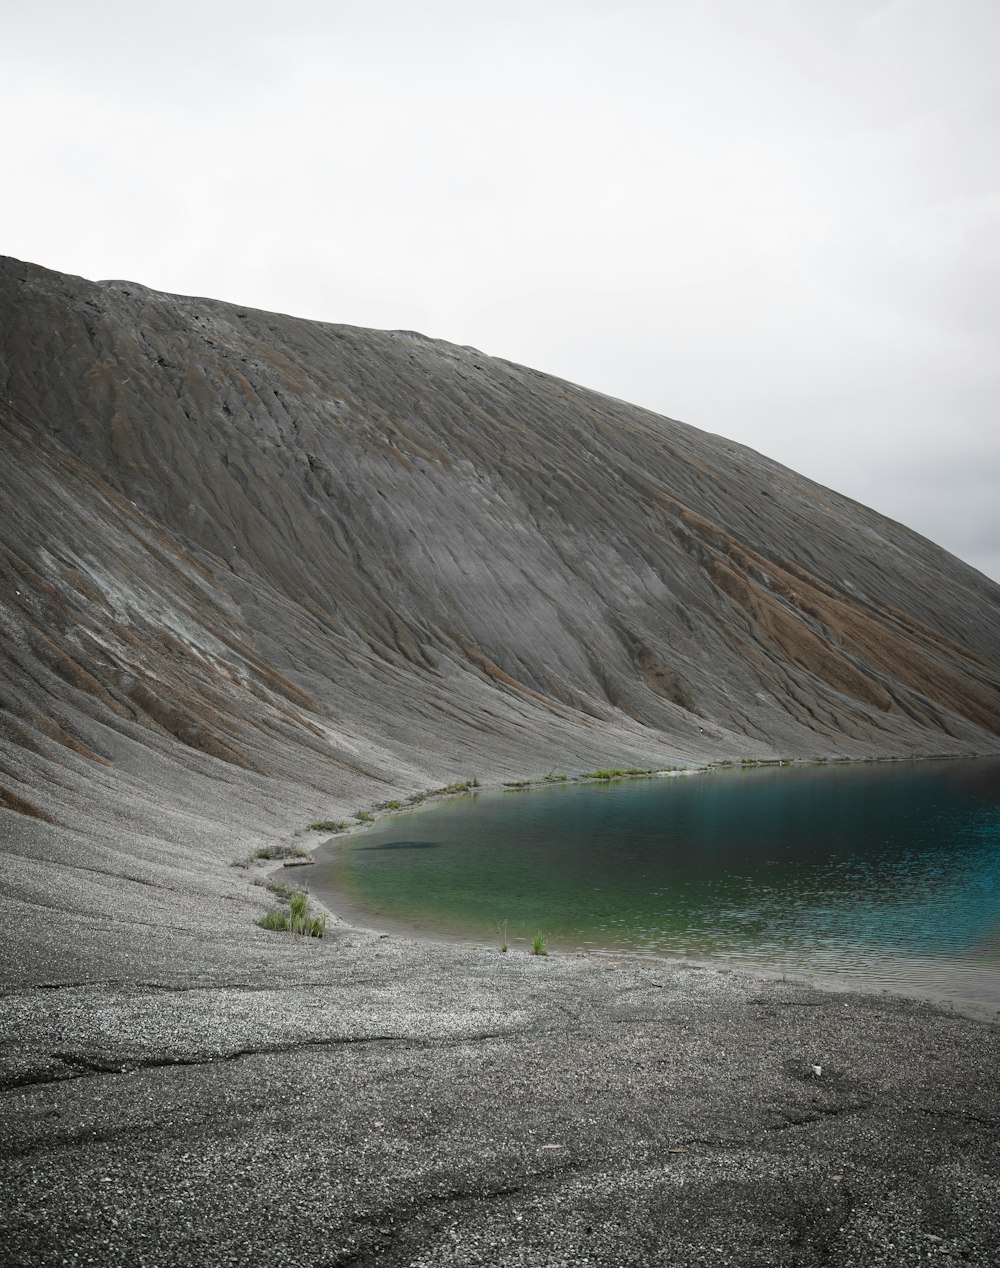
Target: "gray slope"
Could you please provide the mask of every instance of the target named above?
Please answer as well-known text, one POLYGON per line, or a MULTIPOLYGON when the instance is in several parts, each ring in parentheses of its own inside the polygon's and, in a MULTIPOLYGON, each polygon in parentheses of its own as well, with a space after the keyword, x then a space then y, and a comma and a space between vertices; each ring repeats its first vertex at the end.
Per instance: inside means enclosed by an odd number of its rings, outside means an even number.
POLYGON ((887 1001, 846 1000, 713 974, 612 967, 388 941, 343 927, 306 949, 254 926, 270 900, 229 862, 320 817, 340 818, 386 797, 476 774, 486 780, 605 764, 650 765, 757 754, 874 756, 997 751, 998 587, 906 529, 726 441, 496 359, 405 333, 359 331, 67 277, 7 260, 0 270, 0 441, 2 448, 0 783, 0 996, 6 1252, 11 1263, 56 1263, 75 1254, 113 1263, 475 1263, 540 1263, 757 1262, 861 1262, 916 1263, 940 1247, 985 1264, 996 1254, 996 1029, 887 1001), (802 1073, 810 1057, 831 1066, 831 1081, 816 1087, 802 1073))

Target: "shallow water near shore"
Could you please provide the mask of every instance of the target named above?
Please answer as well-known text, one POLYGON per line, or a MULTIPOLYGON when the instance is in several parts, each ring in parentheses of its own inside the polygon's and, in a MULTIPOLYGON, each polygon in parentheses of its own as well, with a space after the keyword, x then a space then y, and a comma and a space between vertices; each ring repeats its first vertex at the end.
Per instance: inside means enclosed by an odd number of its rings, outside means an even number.
POLYGON ((349 919, 375 927, 522 948, 541 930, 553 950, 599 953, 625 951, 713 960, 941 1000, 988 1017, 1000 1014, 1000 760, 748 769, 637 781, 544 786, 524 792, 490 792, 442 801, 385 820, 372 830, 327 847, 308 880, 316 896, 349 919))

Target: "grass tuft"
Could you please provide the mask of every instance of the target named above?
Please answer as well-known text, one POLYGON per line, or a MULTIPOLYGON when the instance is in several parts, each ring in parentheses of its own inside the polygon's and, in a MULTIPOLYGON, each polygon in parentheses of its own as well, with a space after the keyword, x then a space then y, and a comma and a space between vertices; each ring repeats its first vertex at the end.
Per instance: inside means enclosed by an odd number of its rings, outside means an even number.
POLYGON ((347 830, 351 825, 346 821, 321 820, 312 823, 308 825, 308 830, 313 831, 318 831, 341 832, 347 830))
MULTIPOLYGON (((291 890, 284 886, 279 886, 287 891, 290 908, 288 915, 279 910, 273 910, 257 921, 258 925, 269 930, 287 932, 297 935, 320 938, 324 937, 327 921, 326 913, 316 915, 310 912, 307 896, 303 891, 291 890)), ((278 887, 273 890, 278 893, 278 887)))
POLYGON ((288 931, 289 927, 289 921, 287 916, 282 912, 278 910, 272 910, 258 920, 257 923, 260 927, 274 931, 288 931))
POLYGON ((265 884, 264 888, 269 892, 285 900, 289 900, 294 891, 291 886, 279 881, 270 881, 265 884))
POLYGON ((547 946, 547 942, 544 936, 541 932, 537 932, 532 941, 532 954, 538 956, 546 956, 548 953, 547 946))
POLYGON ((657 772, 657 768, 612 768, 583 773, 579 778, 594 780, 606 780, 653 775, 657 772))
POLYGON ((245 868, 260 860, 279 860, 308 857, 308 852, 304 847, 297 845, 276 845, 262 847, 247 855, 233 860, 231 866, 245 868))
POLYGON ((434 790, 431 795, 449 795, 468 791, 479 786, 479 781, 477 777, 469 780, 452 783, 434 790))

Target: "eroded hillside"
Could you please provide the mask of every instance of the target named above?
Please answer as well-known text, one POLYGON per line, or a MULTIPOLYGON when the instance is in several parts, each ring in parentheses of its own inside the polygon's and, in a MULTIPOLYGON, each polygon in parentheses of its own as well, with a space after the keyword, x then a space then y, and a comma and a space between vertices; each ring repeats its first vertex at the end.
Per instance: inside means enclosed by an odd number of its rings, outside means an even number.
POLYGON ((437 945, 350 927, 335 909, 322 941, 262 929, 269 864, 231 867, 257 850, 323 840, 306 826, 449 780, 768 755, 876 756, 982 752, 1000 749, 1000 588, 913 533, 734 444, 515 365, 413 335, 321 325, 117 283, 91 283, 9 260, 0 263, 0 1054, 1 1237, 11 1262, 342 1263, 729 1263, 749 1245, 769 1262, 924 1262, 930 1246, 984 1265, 997 1259, 995 1029, 914 1005, 639 958, 503 954, 494 946, 437 945))
MULTIPOLYGON (((63 747, 96 763, 116 761, 112 736, 121 732, 177 759, 177 747, 260 777, 328 779, 327 766, 378 781, 392 768, 457 770, 489 751, 500 765, 563 765, 590 755, 909 754, 995 750, 1000 726, 998 588, 916 534, 733 443, 516 365, 410 333, 357 330, 163 294, 129 283, 91 283, 8 260, 2 270, 0 391, 4 407, 4 732, 9 745, 51 758, 63 747)), ((23 767, 7 762, 6 795, 32 801, 23 767)))

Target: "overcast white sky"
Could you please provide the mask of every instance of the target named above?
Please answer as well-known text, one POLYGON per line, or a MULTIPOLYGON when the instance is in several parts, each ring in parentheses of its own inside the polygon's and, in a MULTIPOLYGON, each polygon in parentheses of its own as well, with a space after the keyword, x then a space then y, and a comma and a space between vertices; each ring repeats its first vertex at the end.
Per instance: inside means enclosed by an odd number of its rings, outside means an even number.
POLYGON ((0 252, 92 278, 128 278, 154 287, 351 324, 415 329, 531 365, 737 439, 908 524, 1000 580, 1000 3, 996 0, 316 0, 172 3, 1 0, 6 193, 0 212, 0 252))

